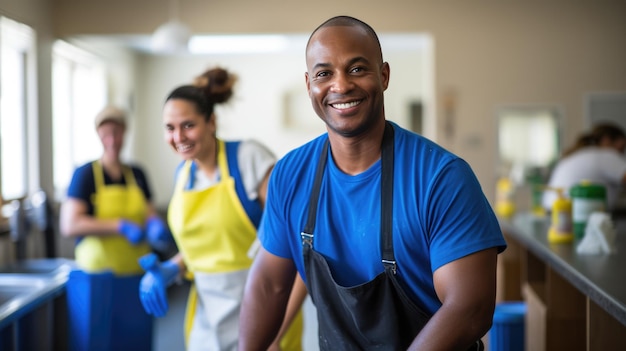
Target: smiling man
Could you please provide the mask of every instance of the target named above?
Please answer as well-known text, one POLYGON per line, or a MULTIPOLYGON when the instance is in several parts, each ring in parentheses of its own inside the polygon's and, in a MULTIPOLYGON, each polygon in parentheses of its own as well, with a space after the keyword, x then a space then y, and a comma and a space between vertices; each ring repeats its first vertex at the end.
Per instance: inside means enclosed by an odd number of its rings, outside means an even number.
POLYGON ((384 109, 384 93, 390 81, 390 65, 384 62, 378 36, 369 25, 353 17, 339 16, 327 20, 312 33, 306 48, 306 85, 314 110, 327 126, 327 133, 292 151, 277 163, 270 179, 265 213, 259 229, 259 236, 263 246, 253 265, 246 288, 241 315, 241 350, 266 350, 280 326, 296 272, 303 277, 317 310, 319 326, 319 345, 321 350, 479 350, 483 347, 479 340, 490 328, 495 305, 496 257, 506 246, 497 221, 470 166, 463 160, 429 140, 386 120, 384 109))

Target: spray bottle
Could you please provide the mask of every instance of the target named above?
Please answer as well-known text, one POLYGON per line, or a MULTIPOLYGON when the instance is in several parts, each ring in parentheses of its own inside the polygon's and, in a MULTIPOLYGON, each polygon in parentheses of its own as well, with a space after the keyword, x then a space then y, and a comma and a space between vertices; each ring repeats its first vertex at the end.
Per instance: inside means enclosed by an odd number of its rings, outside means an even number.
POLYGON ((573 241, 574 237, 573 233, 572 214, 572 202, 563 195, 563 189, 559 188, 550 189, 557 192, 557 198, 553 203, 552 208, 551 219, 552 219, 550 228, 548 234, 548 241, 551 243, 568 243, 573 241))

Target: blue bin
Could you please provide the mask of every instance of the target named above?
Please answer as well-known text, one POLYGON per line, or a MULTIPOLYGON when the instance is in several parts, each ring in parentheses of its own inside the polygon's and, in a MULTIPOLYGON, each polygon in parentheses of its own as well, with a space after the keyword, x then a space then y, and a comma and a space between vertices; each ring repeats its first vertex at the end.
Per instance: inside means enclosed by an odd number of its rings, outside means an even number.
POLYGON ((525 329, 524 324, 527 308, 524 302, 512 301, 514 302, 503 302, 496 305, 494 314, 492 327, 489 333, 489 351, 525 351, 525 329))
POLYGON ((144 311, 139 298, 139 283, 142 276, 118 277, 110 273, 91 274, 76 270, 71 272, 66 286, 67 298, 70 351, 150 351, 152 347, 152 338, 153 318, 144 311))

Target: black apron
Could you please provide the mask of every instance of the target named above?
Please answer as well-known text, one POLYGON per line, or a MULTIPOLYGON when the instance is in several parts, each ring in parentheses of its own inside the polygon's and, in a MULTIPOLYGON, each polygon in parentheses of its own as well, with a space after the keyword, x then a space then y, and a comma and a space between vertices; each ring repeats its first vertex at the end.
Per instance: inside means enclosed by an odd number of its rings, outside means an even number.
MULTIPOLYGON (((301 235, 307 288, 317 310, 318 320, 319 350, 406 350, 419 332, 429 320, 430 316, 413 303, 404 292, 396 278, 396 263, 393 250, 392 223, 393 175, 393 128, 387 121, 382 143, 381 208, 381 253, 384 270, 372 280, 358 286, 344 287, 335 282, 329 267, 324 257, 313 249, 313 235, 316 219, 319 194, 328 152, 328 139, 324 145, 317 167, 309 205, 307 224, 301 235)), ((482 344, 479 340, 470 350, 482 350, 482 344)))

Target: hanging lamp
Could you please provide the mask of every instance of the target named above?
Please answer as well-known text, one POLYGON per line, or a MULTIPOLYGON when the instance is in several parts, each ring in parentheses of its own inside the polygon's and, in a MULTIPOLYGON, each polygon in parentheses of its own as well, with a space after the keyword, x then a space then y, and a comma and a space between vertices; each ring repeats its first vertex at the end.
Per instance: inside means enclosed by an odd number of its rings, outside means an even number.
POLYGON ((188 43, 192 35, 191 29, 178 19, 178 13, 179 7, 178 0, 170 0, 170 20, 158 27, 152 35, 151 40, 151 48, 154 53, 173 53, 188 52, 188 43))

